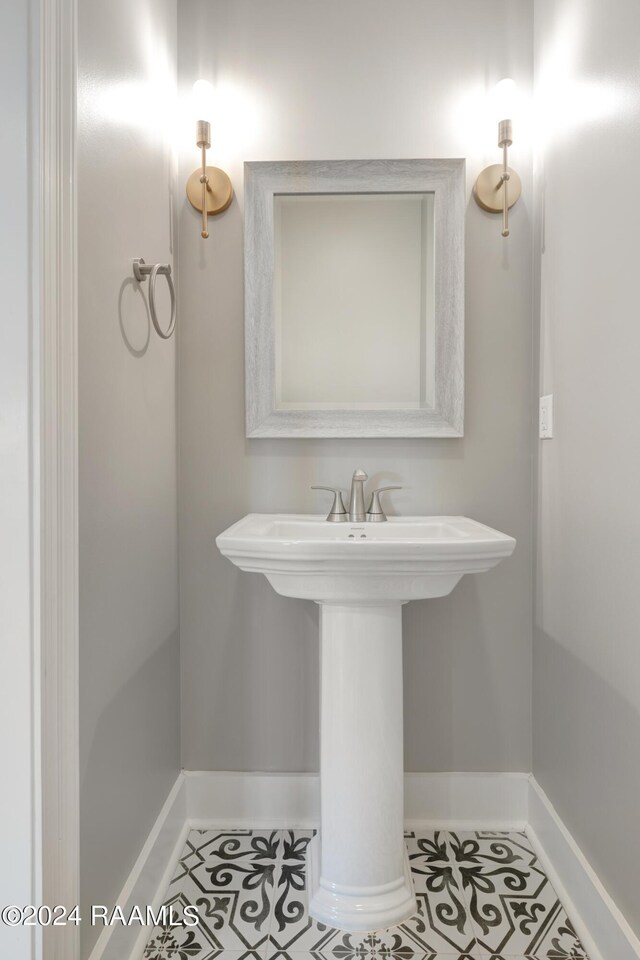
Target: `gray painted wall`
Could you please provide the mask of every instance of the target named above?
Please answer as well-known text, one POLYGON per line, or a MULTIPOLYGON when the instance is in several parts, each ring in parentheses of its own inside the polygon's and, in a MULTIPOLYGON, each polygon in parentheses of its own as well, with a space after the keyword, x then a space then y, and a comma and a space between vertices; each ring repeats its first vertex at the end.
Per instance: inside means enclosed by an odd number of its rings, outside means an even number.
POLYGON ((638 412, 640 408, 637 225, 640 218, 640 193, 635 185, 640 144, 640 8, 635 0, 620 0, 604 5, 596 0, 535 0, 537 94, 546 146, 540 157, 537 189, 539 212, 537 261, 540 280, 540 392, 555 395, 556 437, 540 444, 538 478, 538 528, 534 652, 534 773, 636 933, 640 934, 640 849, 637 824, 640 789, 640 594, 636 583, 640 560, 640 470, 638 412))
MULTIPOLYGON (((466 578, 450 597, 405 607, 405 765, 408 770, 531 770, 531 565, 532 465, 531 461, 532 331, 531 163, 522 137, 512 157, 523 178, 523 199, 514 210, 510 242, 501 239, 498 221, 469 201, 466 228, 466 412, 464 440, 245 440, 244 432, 242 163, 247 160, 466 156, 469 194, 476 175, 486 163, 498 161, 494 129, 481 114, 487 92, 501 76, 512 75, 526 92, 532 73, 532 12, 529 0, 348 0, 182 0, 179 6, 179 76, 184 95, 199 76, 219 84, 223 107, 214 126, 212 160, 227 168, 237 192, 231 208, 210 224, 210 240, 200 240, 197 214, 183 200, 180 212, 179 435, 183 765, 189 769, 313 771, 318 767, 318 615, 314 604, 278 597, 263 577, 241 573, 216 552, 214 536, 249 511, 320 511, 326 504, 310 483, 348 483, 354 467, 362 466, 373 478, 400 481, 406 489, 392 497, 398 513, 465 513, 516 536, 519 544, 513 558, 488 575, 466 578)), ((199 159, 189 130, 183 145, 178 191, 199 159)))
MULTIPOLYGON (((172 202, 175 166, 171 153, 173 132, 166 124, 175 90, 176 0, 117 0, 109 3, 81 0, 79 7, 79 138, 78 149, 79 213, 79 364, 81 883, 84 917, 90 903, 113 904, 177 775, 179 764, 179 686, 175 377, 175 342, 163 343, 152 331, 143 296, 131 278, 131 259, 140 255, 150 262, 172 259, 172 202)), ((100 929, 83 925, 82 955, 86 958, 100 929)))

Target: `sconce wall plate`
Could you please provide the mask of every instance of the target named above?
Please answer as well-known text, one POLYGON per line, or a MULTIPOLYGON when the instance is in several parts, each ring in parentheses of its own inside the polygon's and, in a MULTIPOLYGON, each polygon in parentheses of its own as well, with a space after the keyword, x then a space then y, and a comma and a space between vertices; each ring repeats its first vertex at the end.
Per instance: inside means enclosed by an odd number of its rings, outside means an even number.
MULTIPOLYGON (((222 169, 206 165, 206 173, 208 180, 206 195, 206 209, 208 215, 214 215, 222 212, 228 208, 233 198, 233 188, 229 177, 222 169)), ((198 168, 189 176, 186 186, 186 192, 188 200, 197 211, 202 212, 203 208, 202 201, 202 169, 198 168)))
MULTIPOLYGON (((502 213, 504 204, 504 197, 503 164, 493 164, 483 169, 479 175, 473 188, 473 196, 480 207, 489 213, 502 213)), ((516 171, 509 167, 508 196, 508 208, 512 207, 521 196, 522 187, 520 178, 516 171)))

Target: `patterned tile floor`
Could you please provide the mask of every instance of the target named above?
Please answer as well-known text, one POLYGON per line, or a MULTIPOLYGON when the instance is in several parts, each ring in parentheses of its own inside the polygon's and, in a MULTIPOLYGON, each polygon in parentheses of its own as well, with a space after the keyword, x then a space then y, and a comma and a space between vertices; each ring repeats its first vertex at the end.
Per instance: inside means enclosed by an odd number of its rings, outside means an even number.
POLYGON ((406 838, 419 909, 417 915, 398 927, 363 936, 335 930, 311 919, 306 912, 305 851, 313 830, 195 830, 190 833, 165 901, 179 916, 186 905, 197 906, 200 924, 155 928, 144 953, 144 960, 250 960, 439 960, 586 960, 586 953, 524 833, 408 831, 406 838))

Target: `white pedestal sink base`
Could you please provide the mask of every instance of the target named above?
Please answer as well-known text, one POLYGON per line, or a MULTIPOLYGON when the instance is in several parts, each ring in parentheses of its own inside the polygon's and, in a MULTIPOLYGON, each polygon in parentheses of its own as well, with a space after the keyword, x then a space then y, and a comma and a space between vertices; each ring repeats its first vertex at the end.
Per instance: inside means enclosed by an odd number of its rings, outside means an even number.
POLYGON ((320 877, 320 838, 316 835, 307 846, 307 875, 309 886, 309 912, 315 919, 332 927, 351 932, 370 932, 394 926, 409 919, 417 909, 407 852, 404 848, 404 876, 390 885, 391 889, 383 887, 372 887, 332 889, 330 884, 322 885, 320 877))
POLYGON ((401 604, 397 603, 322 604, 321 611, 321 822, 319 839, 310 850, 310 914, 321 922, 349 931, 378 930, 404 921, 417 910, 403 838, 403 704, 401 604))

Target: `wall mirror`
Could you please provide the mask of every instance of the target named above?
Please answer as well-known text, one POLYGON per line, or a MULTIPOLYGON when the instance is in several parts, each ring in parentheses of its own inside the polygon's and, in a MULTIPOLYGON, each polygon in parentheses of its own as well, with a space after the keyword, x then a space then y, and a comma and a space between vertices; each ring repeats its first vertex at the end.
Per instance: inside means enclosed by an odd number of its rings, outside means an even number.
POLYGON ((245 266, 246 416, 248 437, 458 437, 463 435, 464 245, 464 160, 254 162, 245 164, 245 266))

